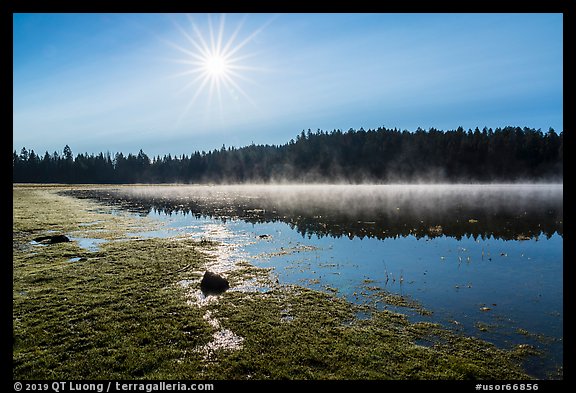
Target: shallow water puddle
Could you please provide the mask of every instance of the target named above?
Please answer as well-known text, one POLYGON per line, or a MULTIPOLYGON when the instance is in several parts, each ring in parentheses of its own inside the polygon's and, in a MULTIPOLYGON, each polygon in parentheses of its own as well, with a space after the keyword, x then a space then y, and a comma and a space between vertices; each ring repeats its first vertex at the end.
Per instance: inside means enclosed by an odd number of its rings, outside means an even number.
POLYGON ((266 293, 272 290, 273 288, 263 283, 259 282, 258 278, 254 277, 243 281, 239 284, 236 285, 228 290, 234 292, 255 292, 266 293))
POLYGON ((192 285, 195 284, 199 283, 199 280, 194 280, 184 279, 186 280, 181 280, 177 282, 178 285, 184 288, 187 288, 192 285))
POLYGON ((49 244, 38 242, 33 240, 29 242, 31 244, 29 245, 35 246, 39 246, 44 247, 48 245, 49 244))
POLYGON ((209 310, 207 310, 203 317, 203 319, 207 321, 209 325, 216 329, 220 329, 221 327, 219 322, 216 318, 212 316, 212 312, 209 310))
POLYGON ((94 238, 74 237, 70 237, 70 240, 77 242, 78 246, 92 252, 100 250, 99 249, 100 244, 107 242, 108 240, 104 239, 94 238))
POLYGON ((102 220, 97 220, 95 221, 83 223, 77 224, 82 227, 87 227, 99 224, 105 222, 102 220))
POLYGON ((203 353, 205 361, 209 361, 213 359, 217 351, 228 350, 226 351, 235 350, 241 350, 244 338, 239 336, 235 334, 231 331, 227 329, 221 329, 213 334, 213 340, 201 347, 197 349, 197 351, 203 353))
POLYGON ((193 306, 197 306, 201 308, 209 305, 218 303, 218 297, 214 295, 205 295, 202 291, 198 290, 191 290, 186 294, 188 299, 186 304, 193 306))
MULTIPOLYGON (((207 307, 218 303, 220 297, 213 295, 205 295, 199 290, 192 290, 187 293, 188 299, 187 304, 198 307, 206 310, 203 318, 215 331, 212 336, 212 340, 205 344, 195 349, 195 351, 202 353, 204 361, 210 361, 216 356, 218 351, 229 350, 241 350, 244 338, 237 335, 229 329, 223 329, 218 319, 213 315, 213 311, 207 307)), ((178 284, 187 288, 192 280, 182 280, 178 284)))

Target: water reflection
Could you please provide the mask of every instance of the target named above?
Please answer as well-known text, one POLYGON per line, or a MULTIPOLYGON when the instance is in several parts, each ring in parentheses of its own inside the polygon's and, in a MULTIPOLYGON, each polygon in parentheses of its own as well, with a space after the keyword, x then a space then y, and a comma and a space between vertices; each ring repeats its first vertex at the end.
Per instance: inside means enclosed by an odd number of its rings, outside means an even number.
POLYGON ((559 184, 520 185, 409 185, 375 186, 323 186, 317 185, 275 186, 141 186, 110 189, 73 190, 66 192, 77 197, 94 198, 145 216, 152 211, 169 215, 180 214, 223 219, 239 218, 249 223, 285 222, 303 236, 363 238, 381 239, 413 236, 417 238, 445 236, 461 239, 462 237, 485 238, 492 237, 505 240, 528 240, 544 236, 549 239, 555 232, 563 237, 563 186, 559 184))

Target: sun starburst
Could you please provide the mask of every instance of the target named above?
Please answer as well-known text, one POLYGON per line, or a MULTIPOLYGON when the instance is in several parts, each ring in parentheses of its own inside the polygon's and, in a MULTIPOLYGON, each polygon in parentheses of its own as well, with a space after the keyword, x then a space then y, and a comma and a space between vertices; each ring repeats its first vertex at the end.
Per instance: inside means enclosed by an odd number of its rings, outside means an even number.
POLYGON ((263 30, 264 26, 241 38, 241 31, 244 21, 240 22, 231 34, 226 35, 226 15, 221 14, 217 28, 213 24, 212 17, 208 16, 207 31, 202 32, 198 24, 193 21, 192 16, 188 15, 189 28, 184 28, 176 23, 176 27, 185 40, 185 46, 172 43, 168 43, 186 56, 175 61, 186 65, 186 69, 175 76, 190 78, 182 88, 181 92, 192 90, 193 88, 194 92, 182 114, 180 120, 198 103, 198 98, 207 96, 206 104, 208 111, 213 111, 214 107, 219 108, 219 114, 222 115, 225 109, 223 104, 226 97, 236 101, 242 96, 245 100, 257 106, 242 87, 240 81, 254 82, 245 75, 250 71, 262 70, 260 68, 249 66, 244 62, 251 56, 240 52, 263 30))

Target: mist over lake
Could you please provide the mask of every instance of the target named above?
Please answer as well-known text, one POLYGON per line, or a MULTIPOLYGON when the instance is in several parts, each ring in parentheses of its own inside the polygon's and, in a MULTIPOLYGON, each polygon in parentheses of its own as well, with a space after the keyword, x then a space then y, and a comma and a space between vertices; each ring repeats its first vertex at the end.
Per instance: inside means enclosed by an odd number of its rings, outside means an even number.
POLYGON ((71 191, 74 196, 92 198, 164 222, 167 227, 148 236, 181 236, 216 240, 229 246, 221 263, 245 259, 258 266, 270 268, 281 283, 302 285, 335 294, 357 303, 377 301, 377 293, 392 293, 422 305, 430 314, 422 314, 382 302, 381 307, 405 310, 414 320, 430 320, 473 336, 478 336, 504 348, 527 342, 544 352, 545 356, 526 365, 530 371, 542 376, 562 363, 563 311, 563 184, 465 184, 398 185, 177 185, 123 186, 115 188, 71 191))

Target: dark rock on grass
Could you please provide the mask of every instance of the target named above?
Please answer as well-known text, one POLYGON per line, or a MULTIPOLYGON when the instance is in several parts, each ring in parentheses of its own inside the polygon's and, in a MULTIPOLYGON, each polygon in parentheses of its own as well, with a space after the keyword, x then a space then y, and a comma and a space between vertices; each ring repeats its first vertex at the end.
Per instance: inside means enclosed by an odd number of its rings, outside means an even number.
POLYGON ((43 236, 32 239, 36 242, 46 244, 52 244, 65 242, 69 242, 70 240, 67 236, 63 235, 52 235, 48 236, 43 236))
POLYGON ((206 271, 201 281, 200 285, 201 291, 205 294, 219 294, 229 289, 229 284, 228 280, 221 276, 215 273, 208 271, 206 271))

